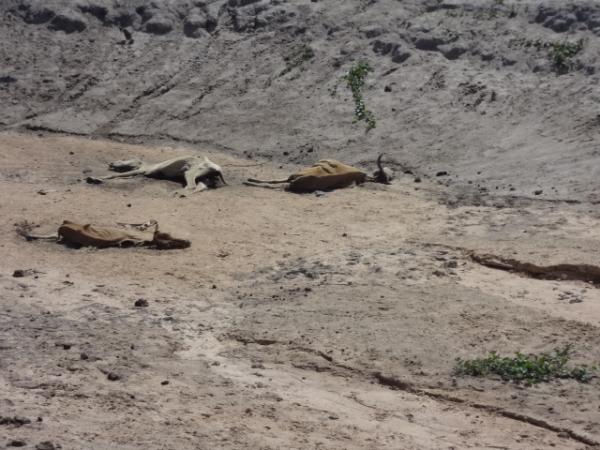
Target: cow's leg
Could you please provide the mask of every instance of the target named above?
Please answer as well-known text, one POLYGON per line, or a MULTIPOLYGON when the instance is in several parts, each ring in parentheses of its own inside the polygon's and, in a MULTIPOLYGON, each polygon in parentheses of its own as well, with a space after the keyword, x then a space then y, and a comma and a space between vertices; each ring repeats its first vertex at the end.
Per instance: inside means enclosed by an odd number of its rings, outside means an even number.
POLYGON ((193 190, 195 192, 200 192, 209 188, 205 183, 201 182, 196 182, 197 178, 202 178, 210 173, 212 169, 207 167, 199 167, 197 168, 192 168, 185 172, 184 176, 186 183, 185 189, 189 190, 193 190))
POLYGON ((192 168, 184 172, 185 186, 183 192, 179 191, 175 194, 178 195, 185 196, 185 193, 189 193, 189 191, 196 192, 200 192, 209 188, 205 183, 196 181, 197 179, 202 177, 206 175, 210 172, 211 168, 192 168))
POLYGON ((198 182, 194 190, 194 192, 201 192, 208 189, 208 187, 205 183, 201 182, 198 182))
POLYGON ((86 180, 88 183, 97 184, 104 182, 106 180, 121 178, 127 178, 136 176, 141 175, 146 175, 146 170, 142 169, 136 169, 138 170, 133 170, 126 172, 115 174, 113 174, 101 177, 88 177, 86 180))
POLYGON ((194 190, 197 186, 196 180, 198 171, 190 169, 185 172, 184 175, 186 186, 185 184, 185 189, 190 190, 194 190))
POLYGON ((263 180, 257 179, 249 178, 248 177, 247 182, 251 183, 264 184, 281 184, 290 182, 290 178, 289 178, 282 180, 263 180))
POLYGON ((59 237, 58 233, 54 233, 47 235, 36 235, 27 233, 22 235, 29 241, 34 240, 45 240, 58 241, 59 237))
POLYGON ((136 176, 141 175, 146 175, 147 171, 144 169, 137 169, 133 170, 121 173, 108 175, 103 177, 99 177, 101 178, 99 179, 106 180, 121 178, 127 178, 136 176))
POLYGON ((138 158, 136 158, 129 160, 122 160, 111 162, 109 165, 109 170, 121 173, 133 170, 136 170, 141 168, 143 164, 142 160, 138 158))
POLYGON ((279 187, 267 184, 268 185, 257 183, 256 183, 249 181, 245 181, 241 184, 248 186, 258 187, 267 189, 271 189, 276 190, 274 189, 279 189, 279 187))

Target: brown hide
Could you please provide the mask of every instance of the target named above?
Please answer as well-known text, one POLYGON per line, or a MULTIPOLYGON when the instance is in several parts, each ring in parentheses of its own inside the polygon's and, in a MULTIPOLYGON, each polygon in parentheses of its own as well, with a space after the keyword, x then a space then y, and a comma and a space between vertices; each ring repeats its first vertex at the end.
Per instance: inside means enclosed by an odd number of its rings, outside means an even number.
POLYGON ((355 183, 359 184, 366 181, 367 175, 358 169, 335 160, 321 160, 312 166, 292 175, 288 178, 289 184, 288 190, 295 192, 309 192, 317 190, 329 190, 347 187, 355 183))
POLYGON ((144 246, 154 247, 160 249, 164 249, 185 248, 190 246, 190 242, 186 240, 173 238, 169 234, 158 232, 158 229, 151 231, 123 230, 111 228, 96 227, 89 224, 82 225, 69 221, 64 221, 58 230, 59 239, 66 244, 77 246, 89 246, 98 248, 117 247, 144 246))

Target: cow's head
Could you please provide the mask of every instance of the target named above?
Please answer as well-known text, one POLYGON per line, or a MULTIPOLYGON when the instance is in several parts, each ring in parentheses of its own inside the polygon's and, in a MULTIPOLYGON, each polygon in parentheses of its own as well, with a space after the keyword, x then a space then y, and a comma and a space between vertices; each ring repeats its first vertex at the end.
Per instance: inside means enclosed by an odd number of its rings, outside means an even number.
POLYGON ((374 171, 371 177, 370 181, 385 184, 391 184, 391 182, 394 178, 395 174, 394 170, 388 167, 382 166, 382 161, 383 154, 380 154, 377 160, 378 169, 374 171))
POLYGON ((224 185, 228 185, 223 176, 222 168, 205 157, 204 164, 204 168, 201 175, 199 179, 208 186, 212 188, 215 188, 219 182, 224 185))

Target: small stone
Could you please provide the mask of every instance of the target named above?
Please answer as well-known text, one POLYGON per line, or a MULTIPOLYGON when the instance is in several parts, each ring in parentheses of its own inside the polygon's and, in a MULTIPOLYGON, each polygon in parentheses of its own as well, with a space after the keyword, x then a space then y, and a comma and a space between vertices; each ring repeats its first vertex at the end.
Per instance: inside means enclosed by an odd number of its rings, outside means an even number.
POLYGON ((449 60, 456 60, 468 50, 464 45, 456 44, 448 44, 446 45, 440 45, 438 48, 441 53, 449 60))
POLYGON ((61 446, 57 444, 57 445, 54 444, 50 441, 43 441, 36 445, 35 448, 37 450, 56 450, 60 448, 61 448, 61 446))
POLYGON ((117 381, 121 379, 121 376, 113 372, 109 372, 107 375, 107 379, 110 381, 117 381))
POLYGON ((24 447, 26 446, 26 442, 22 440, 18 440, 14 439, 16 440, 12 440, 7 443, 7 447, 24 447))
POLYGON ((216 20, 208 15, 193 13, 185 19, 184 24, 184 32, 186 36, 193 38, 198 38, 202 37, 206 35, 215 28, 216 24, 216 20))
POLYGON ((163 380, 162 382, 161 380, 161 385, 168 385, 170 382, 167 380, 163 380))
POLYGON ((49 28, 53 30, 59 31, 63 31, 68 34, 76 32, 81 32, 85 30, 87 26, 85 18, 79 14, 72 11, 67 11, 62 12, 58 14, 51 20, 49 28))
POLYGON ((391 86, 387 85, 386 87, 385 85, 384 92, 392 92, 392 90, 391 86))
POLYGON ((421 181, 422 181, 420 177, 415 177, 414 180, 415 183, 421 183, 421 181))
POLYGON ((145 31, 152 34, 161 35, 167 34, 172 31, 173 25, 169 19, 165 17, 154 17, 146 23, 145 27, 145 31))
POLYGON ((448 172, 446 171, 438 171, 436 174, 437 177, 446 176, 448 176, 448 172))
POLYGON ((19 269, 18 269, 13 272, 13 277, 18 278, 24 277, 25 275, 25 270, 19 269))
POLYGON ((396 46, 393 50, 391 54, 391 58, 394 63, 400 64, 407 60, 411 56, 410 52, 406 51, 400 46, 396 46))
POLYGON ((140 298, 141 299, 137 299, 134 304, 135 307, 148 307, 149 305, 148 301, 146 299, 140 298))
POLYGON ((89 358, 89 356, 85 353, 81 353, 80 355, 80 359, 83 360, 88 360, 89 358))
POLYGON ((542 194, 543 192, 544 191, 540 189, 535 191, 534 190, 534 195, 538 196, 542 194))

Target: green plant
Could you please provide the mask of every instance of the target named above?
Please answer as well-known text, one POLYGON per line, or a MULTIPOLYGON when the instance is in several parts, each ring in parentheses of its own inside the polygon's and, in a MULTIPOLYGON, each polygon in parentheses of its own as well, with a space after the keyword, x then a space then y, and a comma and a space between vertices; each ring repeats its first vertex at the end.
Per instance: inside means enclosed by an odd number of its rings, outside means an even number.
POLYGON ((542 41, 541 39, 533 40, 522 38, 510 40, 509 45, 513 47, 535 48, 538 52, 544 49, 548 49, 548 56, 552 62, 555 70, 560 73, 565 73, 573 69, 573 59, 584 47, 584 42, 582 38, 576 42, 570 42, 566 41, 560 42, 554 42, 542 41))
POLYGON ((483 377, 491 375, 498 375, 504 380, 531 385, 541 382, 546 382, 556 378, 571 378, 583 382, 587 382, 593 377, 593 373, 598 368, 585 366, 571 367, 566 366, 570 358, 571 345, 566 345, 562 348, 558 348, 549 353, 544 352, 537 354, 525 354, 517 352, 514 357, 501 357, 495 352, 491 352, 488 357, 469 360, 457 358, 454 373, 458 375, 465 375, 479 377, 483 377))
POLYGON ((572 58, 578 54, 583 48, 584 44, 582 38, 578 41, 573 43, 565 41, 552 43, 550 46, 550 51, 549 55, 557 71, 562 72, 567 72, 572 69, 573 65, 572 58))
MULTIPOLYGON (((364 85, 365 80, 368 74, 372 69, 367 62, 359 62, 349 70, 347 74, 342 78, 346 83, 347 87, 351 90, 355 106, 355 115, 357 121, 364 121, 367 125, 367 131, 368 131, 376 127, 376 121, 373 113, 366 108, 361 91, 364 85)), ((335 89, 334 87, 333 93, 335 93, 335 89)))

